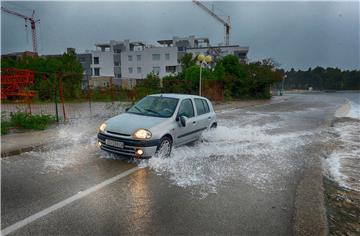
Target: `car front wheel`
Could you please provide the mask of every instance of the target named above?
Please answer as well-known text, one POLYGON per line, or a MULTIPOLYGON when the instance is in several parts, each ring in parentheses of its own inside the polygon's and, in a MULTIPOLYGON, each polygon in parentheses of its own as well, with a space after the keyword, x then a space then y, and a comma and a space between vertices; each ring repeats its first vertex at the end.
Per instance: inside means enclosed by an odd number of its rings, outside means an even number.
POLYGON ((160 143, 157 149, 157 153, 156 151, 157 156, 162 157, 169 157, 172 149, 172 141, 167 135, 160 140, 160 143))

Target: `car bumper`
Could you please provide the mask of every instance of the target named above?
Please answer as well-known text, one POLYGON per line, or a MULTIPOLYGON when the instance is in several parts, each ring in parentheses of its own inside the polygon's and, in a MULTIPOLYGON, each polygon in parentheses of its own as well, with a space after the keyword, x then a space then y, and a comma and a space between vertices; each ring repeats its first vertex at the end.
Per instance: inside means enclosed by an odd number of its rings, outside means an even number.
POLYGON ((159 144, 160 140, 138 140, 122 138, 102 133, 98 133, 98 140, 100 148, 105 151, 121 155, 128 156, 143 158, 148 158, 152 157, 155 153, 159 144), (124 143, 123 148, 121 148, 114 146, 106 144, 107 139, 124 143), (137 150, 139 149, 143 150, 143 154, 140 156, 136 154, 136 150, 137 150))

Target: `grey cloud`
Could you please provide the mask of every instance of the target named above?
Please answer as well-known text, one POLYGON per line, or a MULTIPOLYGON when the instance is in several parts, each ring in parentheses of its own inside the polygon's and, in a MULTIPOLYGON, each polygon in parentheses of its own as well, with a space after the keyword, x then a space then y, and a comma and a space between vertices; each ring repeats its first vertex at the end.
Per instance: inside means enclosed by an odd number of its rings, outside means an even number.
MULTIPOLYGON (((292 67, 305 69, 319 65, 324 67, 335 66, 345 69, 359 68, 359 2, 217 2, 211 3, 205 2, 209 5, 213 4, 221 15, 231 14, 232 24, 232 32, 231 39, 232 43, 250 47, 249 56, 251 60, 256 60, 273 56, 286 70, 292 67)), ((159 39, 165 39, 174 36, 185 36, 192 35, 209 37, 213 44, 222 43, 224 30, 221 24, 215 20, 191 2, 39 2, 16 2, 16 6, 12 3, 2 2, 3 6, 13 9, 28 11, 18 6, 35 9, 41 21, 39 29, 39 43, 40 53, 45 54, 63 53, 67 47, 74 47, 79 51, 94 48, 94 44, 100 42, 106 42, 112 39, 119 40, 125 39, 142 40, 148 43, 154 43, 159 39)), ((19 18, 1 13, 1 47, 3 53, 16 51, 31 50, 31 35, 29 30, 27 43, 24 21, 19 18)))

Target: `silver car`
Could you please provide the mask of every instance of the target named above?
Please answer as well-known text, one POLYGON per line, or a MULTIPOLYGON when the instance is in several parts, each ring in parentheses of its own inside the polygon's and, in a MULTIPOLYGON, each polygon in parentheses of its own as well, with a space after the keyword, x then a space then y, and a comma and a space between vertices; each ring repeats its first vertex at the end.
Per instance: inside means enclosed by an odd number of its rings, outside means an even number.
POLYGON ((153 94, 145 97, 130 108, 126 112, 111 118, 100 126, 98 136, 98 144, 102 150, 117 154, 142 158, 148 158, 156 154, 163 156, 169 156, 173 146, 177 146, 197 140, 200 136, 202 131, 211 128, 216 128, 217 124, 216 117, 212 104, 207 98, 193 95, 177 94, 153 94))

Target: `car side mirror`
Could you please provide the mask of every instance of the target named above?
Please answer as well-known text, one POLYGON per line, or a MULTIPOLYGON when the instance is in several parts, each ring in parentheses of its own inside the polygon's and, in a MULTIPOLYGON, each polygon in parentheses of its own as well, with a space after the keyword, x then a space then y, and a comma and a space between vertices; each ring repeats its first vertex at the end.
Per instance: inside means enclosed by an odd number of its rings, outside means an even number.
POLYGON ((183 116, 180 116, 180 122, 183 127, 186 127, 187 121, 187 117, 183 116))

